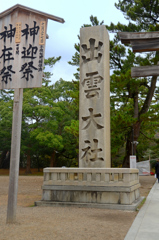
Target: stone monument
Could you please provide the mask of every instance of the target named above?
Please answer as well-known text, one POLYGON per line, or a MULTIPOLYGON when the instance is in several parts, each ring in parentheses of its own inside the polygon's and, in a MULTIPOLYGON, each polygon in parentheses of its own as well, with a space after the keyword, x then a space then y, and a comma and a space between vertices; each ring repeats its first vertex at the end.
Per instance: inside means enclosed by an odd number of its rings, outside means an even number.
POLYGON ((35 203, 36 206, 43 205, 57 205, 85 207, 106 208, 112 209, 135 210, 142 199, 140 198, 138 169, 128 169, 110 168, 110 93, 109 86, 110 82, 109 77, 109 37, 105 26, 97 26, 91 27, 82 28, 80 32, 80 38, 81 42, 80 47, 80 111, 79 162, 79 168, 44 168, 44 180, 42 188, 43 192, 42 200, 35 203))
POLYGON ((79 140, 79 167, 98 168, 110 168, 110 91, 109 62, 109 36, 105 26, 97 26, 95 27, 91 27, 81 28, 80 35, 80 99, 79 140))

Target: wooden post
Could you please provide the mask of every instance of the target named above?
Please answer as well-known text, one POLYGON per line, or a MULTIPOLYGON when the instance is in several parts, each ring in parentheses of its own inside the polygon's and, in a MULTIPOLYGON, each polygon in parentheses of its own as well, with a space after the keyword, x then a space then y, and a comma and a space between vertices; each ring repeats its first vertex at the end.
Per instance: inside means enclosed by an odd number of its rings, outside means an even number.
POLYGON ((21 132, 22 110, 23 94, 23 90, 22 88, 20 89, 15 89, 14 94, 14 101, 13 112, 12 129, 12 133, 11 150, 10 169, 9 185, 8 200, 7 219, 7 223, 15 223, 16 219, 17 196, 18 188, 19 165, 20 153, 21 132))

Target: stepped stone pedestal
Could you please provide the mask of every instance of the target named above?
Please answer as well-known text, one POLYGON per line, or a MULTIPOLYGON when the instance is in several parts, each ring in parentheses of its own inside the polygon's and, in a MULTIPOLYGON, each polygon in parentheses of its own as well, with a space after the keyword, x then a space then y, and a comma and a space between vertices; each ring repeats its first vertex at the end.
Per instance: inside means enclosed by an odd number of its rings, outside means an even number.
POLYGON ((40 205, 47 206, 53 205, 70 206, 86 207, 105 208, 112 209, 131 210, 135 210, 143 198, 140 198, 140 194, 139 187, 140 187, 138 171, 137 169, 130 169, 122 168, 124 169, 112 168, 71 168, 44 168, 44 180, 42 188, 43 193, 42 196, 42 200, 35 203, 35 205, 40 206, 40 205))

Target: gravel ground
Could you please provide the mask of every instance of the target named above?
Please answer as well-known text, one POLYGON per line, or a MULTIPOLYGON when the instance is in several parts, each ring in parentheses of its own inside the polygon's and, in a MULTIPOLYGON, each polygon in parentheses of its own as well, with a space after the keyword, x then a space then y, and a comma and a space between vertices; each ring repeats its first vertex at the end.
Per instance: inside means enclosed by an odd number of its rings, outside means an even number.
MULTIPOLYGON (((41 188, 43 180, 43 177, 33 176, 20 176, 19 180, 18 199, 16 216, 18 221, 14 224, 6 224, 7 206, 7 200, 9 177, 7 176, 0 176, 0 240, 55 240, 90 240, 107 240, 105 239, 114 240, 123 240, 129 229, 137 213, 138 212, 132 212, 116 210, 82 208, 70 207, 34 207, 34 202, 41 199, 42 193, 41 188)), ((142 176, 140 179, 141 187, 140 191, 142 196, 147 196, 155 181, 154 176, 142 176)))

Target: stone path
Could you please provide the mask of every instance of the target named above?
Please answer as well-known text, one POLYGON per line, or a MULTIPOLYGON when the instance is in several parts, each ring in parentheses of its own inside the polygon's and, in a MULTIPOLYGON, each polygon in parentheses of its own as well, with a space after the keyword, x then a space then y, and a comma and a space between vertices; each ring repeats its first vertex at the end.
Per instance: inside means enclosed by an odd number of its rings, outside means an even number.
POLYGON ((125 240, 151 240, 149 239, 158 240, 159 238, 159 227, 158 223, 159 217, 159 184, 156 180, 156 182, 150 192, 143 207, 141 208, 134 221, 125 238, 125 240))

